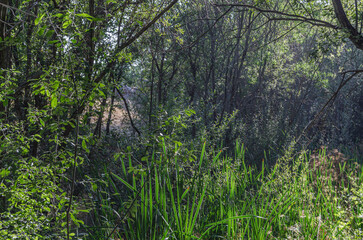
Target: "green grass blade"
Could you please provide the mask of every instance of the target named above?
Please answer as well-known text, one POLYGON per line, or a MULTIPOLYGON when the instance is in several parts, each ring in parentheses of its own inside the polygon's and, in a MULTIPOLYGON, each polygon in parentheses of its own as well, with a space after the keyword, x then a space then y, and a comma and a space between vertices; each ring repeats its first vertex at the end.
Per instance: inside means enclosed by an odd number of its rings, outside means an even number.
POLYGON ((128 183, 120 177, 115 174, 111 172, 112 175, 119 180, 126 186, 131 190, 134 192, 137 192, 136 188, 133 187, 128 183))

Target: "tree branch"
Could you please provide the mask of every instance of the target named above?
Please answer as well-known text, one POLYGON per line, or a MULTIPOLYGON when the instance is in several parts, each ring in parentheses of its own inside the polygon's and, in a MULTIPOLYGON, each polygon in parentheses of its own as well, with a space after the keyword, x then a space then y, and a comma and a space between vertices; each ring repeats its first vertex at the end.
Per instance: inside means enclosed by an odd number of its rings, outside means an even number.
POLYGON ((233 7, 232 6, 228 9, 214 21, 214 22, 207 30, 197 37, 198 38, 194 41, 188 46, 186 46, 190 48, 192 47, 202 38, 219 22, 224 16, 228 14, 233 7))
POLYGON ((341 89, 352 79, 358 74, 362 72, 363 72, 363 70, 355 70, 351 71, 347 71, 342 73, 343 75, 342 81, 341 82, 337 89, 329 99, 324 105, 321 109, 308 124, 303 130, 299 137, 297 138, 296 142, 298 142, 303 135, 314 126, 314 125, 320 118, 324 113, 327 107, 333 103, 338 95, 341 89), (345 74, 352 72, 354 73, 346 79, 345 78, 345 74))
POLYGON ((357 70, 349 70, 342 72, 341 73, 341 74, 352 73, 362 73, 363 71, 363 69, 359 69, 357 70))
MULTIPOLYGON (((256 6, 247 4, 231 3, 226 3, 222 4, 213 4, 216 6, 221 6, 238 7, 242 7, 247 8, 254 9, 260 12, 265 13, 277 14, 279 15, 288 17, 289 18, 284 18, 279 20, 285 20, 300 21, 307 22, 314 25, 327 27, 335 29, 339 29, 339 26, 334 25, 328 22, 318 19, 305 17, 300 15, 291 14, 275 10, 268 9, 264 9, 256 6)), ((276 20, 278 20, 277 17, 276 20)))
POLYGON ((337 19, 338 19, 339 23, 343 28, 347 30, 349 34, 349 38, 351 41, 358 49, 363 50, 363 37, 358 31, 356 28, 354 28, 347 17, 340 0, 332 0, 333 5, 335 14, 337 19))
POLYGON ((27 15, 37 18, 37 16, 29 12, 24 11, 15 7, 13 7, 9 5, 2 3, 0 3, 1 6, 17 11, 18 11, 27 15))
POLYGON ((127 102, 125 98, 117 86, 115 84, 115 88, 118 93, 121 97, 125 105, 126 110, 130 121, 132 128, 138 133, 139 137, 141 134, 140 132, 134 124, 134 123, 131 116, 127 102))
POLYGON ((275 10, 261 8, 253 5, 248 4, 236 3, 231 3, 213 4, 217 6, 242 7, 256 10, 262 13, 267 13, 280 15, 286 17, 271 17, 271 18, 267 15, 265 15, 268 19, 273 20, 296 21, 306 22, 313 25, 317 26, 326 27, 334 29, 341 29, 339 30, 345 29, 349 34, 349 39, 358 49, 363 50, 363 35, 359 33, 358 29, 354 27, 350 22, 344 10, 342 5, 341 0, 332 0, 332 4, 334 8, 335 15, 340 25, 338 26, 322 20, 309 17, 301 16, 302 15, 291 14, 275 10))
MULTIPOLYGON (((147 24, 141 29, 132 37, 128 40, 123 43, 115 49, 114 54, 109 62, 104 69, 98 76, 94 81, 94 83, 98 83, 102 81, 102 80, 109 71, 114 67, 116 63, 116 59, 115 58, 117 54, 118 53, 130 45, 136 40, 147 30, 159 19, 170 9, 178 2, 178 0, 174 0, 167 6, 157 15, 147 24)), ((71 116, 71 119, 75 119, 77 115, 81 114, 84 110, 85 109, 87 100, 92 92, 94 88, 95 87, 91 87, 87 92, 83 98, 79 107, 76 108, 73 112, 71 116)), ((63 134, 64 137, 67 137, 69 135, 73 128, 71 124, 68 124, 63 134)))
POLYGON ((274 21, 274 20, 277 21, 298 21, 302 23, 305 22, 315 26, 325 27, 334 28, 332 29, 337 29, 338 27, 336 26, 332 27, 328 26, 325 24, 311 21, 311 19, 291 18, 293 17, 289 18, 285 18, 279 17, 281 18, 276 17, 270 18, 268 16, 268 19, 274 21))

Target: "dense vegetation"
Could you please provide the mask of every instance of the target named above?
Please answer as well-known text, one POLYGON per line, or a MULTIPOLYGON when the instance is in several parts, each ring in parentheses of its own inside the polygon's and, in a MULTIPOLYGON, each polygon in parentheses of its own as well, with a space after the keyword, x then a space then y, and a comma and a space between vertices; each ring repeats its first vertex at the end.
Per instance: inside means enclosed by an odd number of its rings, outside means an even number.
POLYGON ((363 2, 355 0, 241 0, 231 1, 87 0, 72 1, 66 0, 39 1, 0 0, 0 239, 316 239, 363 239, 363 174, 362 169, 363 137, 363 2))

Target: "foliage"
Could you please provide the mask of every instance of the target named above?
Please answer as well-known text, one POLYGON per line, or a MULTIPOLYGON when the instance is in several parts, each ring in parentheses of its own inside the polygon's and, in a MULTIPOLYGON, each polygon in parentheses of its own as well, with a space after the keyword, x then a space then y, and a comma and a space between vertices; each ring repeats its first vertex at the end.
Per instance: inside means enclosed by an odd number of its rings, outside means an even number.
POLYGON ((2 1, 0 10, 0 237, 27 239, 115 238, 138 239, 213 239, 218 237, 256 239, 281 238, 339 238, 343 236, 361 236, 361 170, 342 155, 324 151, 318 154, 298 153, 303 149, 315 149, 322 145, 338 147, 357 159, 361 158, 363 97, 362 84, 358 76, 362 73, 362 3, 358 1, 287 1, 283 0, 220 2, 174 0, 166 1, 129 1, 99 0, 53 1, 2 1))
MULTIPOLYGON (((346 160, 341 168, 341 173, 347 177, 344 184, 334 181, 334 174, 323 172, 312 166, 310 159, 320 159, 324 161, 337 161, 332 158, 326 158, 324 151, 316 154, 316 158, 311 158, 307 151, 294 156, 290 150, 270 169, 266 169, 265 160, 260 170, 245 164, 245 147, 236 143, 235 158, 230 158, 221 152, 206 158, 206 142, 200 152, 200 159, 189 170, 184 167, 185 160, 178 154, 179 146, 175 145, 173 158, 169 159, 166 154, 153 153, 148 161, 133 164, 133 160, 123 157, 117 158, 122 167, 117 171, 104 171, 108 184, 98 186, 106 191, 102 195, 102 209, 97 211, 97 218, 99 226, 110 225, 110 221, 114 223, 110 229, 96 228, 88 234, 90 239, 110 236, 131 239, 159 239, 163 238, 182 239, 214 239, 219 237, 249 239, 312 238, 339 238, 356 237, 361 235, 360 228, 361 202, 362 180, 361 169, 355 169, 355 160, 346 160), (131 170, 137 168, 136 172, 131 170)), ((325 171, 329 172, 335 165, 327 163, 325 171)), ((165 149, 165 145, 159 146, 165 149)))

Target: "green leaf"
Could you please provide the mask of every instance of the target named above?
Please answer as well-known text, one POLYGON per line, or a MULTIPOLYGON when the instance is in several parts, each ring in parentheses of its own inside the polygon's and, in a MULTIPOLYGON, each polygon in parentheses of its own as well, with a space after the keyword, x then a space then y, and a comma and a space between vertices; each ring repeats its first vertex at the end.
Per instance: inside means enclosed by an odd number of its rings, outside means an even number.
POLYGON ((40 124, 44 127, 45 127, 45 122, 40 118, 39 117, 40 124))
POLYGON ((2 101, 4 107, 7 107, 8 105, 8 99, 6 99, 2 101))
POLYGON ((37 25, 41 22, 42 19, 45 15, 45 13, 35 19, 34 24, 37 25))
POLYGON ((119 180, 124 184, 131 190, 135 192, 138 192, 136 191, 138 190, 133 187, 128 183, 124 180, 115 174, 111 172, 111 174, 119 180))
POLYGON ((76 14, 77 16, 82 17, 83 17, 92 19, 95 18, 90 15, 86 13, 79 13, 81 14, 76 14))
POLYGON ((93 18, 93 21, 104 21, 104 19, 102 18, 93 18))
POLYGON ((96 192, 98 187, 97 188, 97 184, 93 183, 91 183, 92 187, 92 189, 95 193, 96 192))
POLYGON ((51 107, 54 108, 56 108, 58 104, 57 96, 56 95, 52 95, 51 103, 51 107))
POLYGON ((7 169, 2 169, 0 173, 1 178, 2 177, 5 177, 9 175, 10 173, 11 172, 7 169))
POLYGON ((143 26, 144 23, 142 21, 138 20, 135 21, 141 26, 143 26))
POLYGON ((62 26, 65 30, 72 22, 71 20, 70 20, 68 20, 64 22, 62 26))
POLYGON ((191 109, 187 109, 186 111, 185 109, 185 113, 188 114, 186 115, 190 117, 192 115, 196 114, 195 111, 191 109))
POLYGON ((86 142, 83 138, 82 143, 82 148, 85 150, 87 150, 87 147, 86 142))
POLYGON ((60 18, 64 16, 64 14, 60 13, 58 13, 52 16, 60 18))
POLYGON ((189 191, 189 186, 184 192, 181 197, 181 201, 183 201, 183 200, 189 191))
POLYGON ((73 222, 78 226, 79 225, 75 217, 71 212, 70 215, 70 216, 73 222))
POLYGON ((80 220, 77 220, 77 222, 83 225, 84 225, 84 221, 80 220))
POLYGON ((39 36, 43 36, 46 28, 48 27, 45 25, 38 30, 38 34, 39 36))
POLYGON ((178 141, 172 141, 179 147, 183 146, 182 145, 182 143, 178 141))
POLYGON ((48 38, 52 37, 55 32, 54 30, 48 30, 45 35, 46 38, 48 38))
POLYGON ((81 17, 85 18, 90 21, 102 21, 105 19, 101 18, 96 18, 86 13, 79 13, 81 14, 77 14, 75 15, 81 17))
POLYGON ((99 88, 98 90, 99 94, 103 97, 106 97, 105 93, 101 90, 99 88))
POLYGON ((59 87, 60 83, 57 79, 57 81, 55 81, 53 87, 53 88, 55 92, 59 87))

